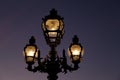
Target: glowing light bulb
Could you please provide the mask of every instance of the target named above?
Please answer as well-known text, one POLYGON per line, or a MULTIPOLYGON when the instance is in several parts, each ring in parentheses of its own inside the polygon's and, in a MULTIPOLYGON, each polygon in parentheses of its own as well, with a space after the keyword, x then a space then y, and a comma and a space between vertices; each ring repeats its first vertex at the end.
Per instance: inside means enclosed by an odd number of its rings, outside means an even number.
POLYGON ((34 51, 33 50, 29 50, 27 54, 27 56, 34 56, 34 51))
POLYGON ((73 55, 79 55, 81 53, 77 50, 74 50, 73 53, 73 55))

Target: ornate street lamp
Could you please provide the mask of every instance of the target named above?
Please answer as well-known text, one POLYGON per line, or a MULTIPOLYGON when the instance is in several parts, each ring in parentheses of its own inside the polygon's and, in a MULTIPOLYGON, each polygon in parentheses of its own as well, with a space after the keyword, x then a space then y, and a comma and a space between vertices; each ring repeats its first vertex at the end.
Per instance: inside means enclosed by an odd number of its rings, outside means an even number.
POLYGON ((68 55, 70 56, 71 62, 75 65, 73 66, 69 66, 67 63, 67 59, 65 53, 66 55, 64 48, 63 51, 63 55, 62 57, 58 56, 57 51, 55 49, 57 45, 59 45, 62 38, 64 34, 64 25, 63 18, 58 15, 56 10, 54 9, 51 10, 49 15, 42 19, 43 20, 42 24, 42 28, 45 38, 45 39, 47 43, 51 48, 51 49, 45 58, 41 58, 40 56, 40 52, 35 43, 35 38, 32 36, 29 41, 29 45, 28 43, 24 48, 24 54, 26 63, 28 64, 27 69, 30 71, 35 72, 39 71, 40 72, 48 73, 48 80, 57 80, 58 76, 56 75, 61 72, 67 73, 67 71, 73 71, 78 69, 79 68, 78 64, 81 62, 83 55, 83 48, 81 44, 80 45, 79 40, 77 36, 75 35, 73 39, 73 41, 69 47, 68 50, 68 55), (34 63, 36 63, 37 61, 38 65, 34 67, 33 68, 34 63))

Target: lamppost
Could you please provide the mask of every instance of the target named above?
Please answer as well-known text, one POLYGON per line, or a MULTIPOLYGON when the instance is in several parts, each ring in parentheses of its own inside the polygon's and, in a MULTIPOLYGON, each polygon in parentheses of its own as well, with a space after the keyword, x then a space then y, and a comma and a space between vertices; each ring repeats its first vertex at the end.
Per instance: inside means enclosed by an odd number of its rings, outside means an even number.
POLYGON ((35 45, 35 40, 34 36, 31 37, 29 41, 29 45, 28 43, 24 48, 24 54, 26 63, 28 64, 27 69, 28 71, 37 72, 37 71, 41 72, 48 73, 48 80, 57 80, 58 76, 56 75, 61 72, 67 73, 67 71, 73 71, 78 69, 79 68, 78 64, 82 61, 83 54, 83 50, 84 51, 82 46, 79 42, 79 40, 77 36, 75 35, 72 40, 72 42, 69 47, 68 50, 68 54, 74 66, 71 66, 67 64, 67 60, 64 48, 63 51, 63 55, 62 57, 58 56, 56 49, 56 46, 59 45, 64 34, 64 25, 63 18, 56 13, 58 12, 54 9, 53 9, 49 12, 51 13, 47 16, 46 16, 42 19, 43 21, 41 27, 42 25, 43 34, 44 32, 45 39, 47 43, 50 47, 51 49, 45 58, 42 58, 40 55, 40 50, 38 49, 36 43, 35 45), (38 65, 34 67, 33 68, 34 63, 36 63, 37 61, 38 65))

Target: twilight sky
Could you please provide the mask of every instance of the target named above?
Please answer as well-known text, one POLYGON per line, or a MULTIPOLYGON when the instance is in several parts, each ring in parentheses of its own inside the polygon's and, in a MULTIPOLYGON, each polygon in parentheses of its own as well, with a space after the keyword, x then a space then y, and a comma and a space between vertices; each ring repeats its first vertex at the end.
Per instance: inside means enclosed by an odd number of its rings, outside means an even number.
MULTIPOLYGON (((58 14, 64 17, 65 27, 65 32, 66 32, 61 41, 61 43, 57 48, 58 54, 61 55, 63 47, 67 50, 67 49, 72 41, 72 39, 73 35, 77 34, 83 47, 84 47, 85 53, 83 61, 80 65, 80 69, 74 72, 66 74, 61 74, 63 73, 58 74, 59 78, 58 80, 120 80, 120 46, 120 1, 118 0, 64 0, 1 0, 0 3, 0 80, 47 80, 47 74, 36 72, 38 73, 33 73, 28 71, 25 69, 26 65, 22 53, 24 47, 28 42, 29 39, 32 35, 35 36, 37 45, 39 48, 41 52, 41 56, 43 57, 47 54, 49 50, 49 46, 47 45, 46 44, 42 31, 41 26, 41 22, 42 22, 41 18, 49 14, 49 9, 50 11, 53 7, 54 8, 58 10, 58 14)), ((70 63, 68 57, 68 63, 70 63)))

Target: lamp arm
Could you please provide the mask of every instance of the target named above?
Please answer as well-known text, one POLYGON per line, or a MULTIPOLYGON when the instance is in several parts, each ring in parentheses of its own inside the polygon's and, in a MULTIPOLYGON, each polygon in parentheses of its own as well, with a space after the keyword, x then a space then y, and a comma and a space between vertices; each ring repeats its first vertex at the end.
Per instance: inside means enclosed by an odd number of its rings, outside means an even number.
POLYGON ((56 68, 56 72, 54 73, 57 73, 62 72, 66 74, 68 70, 69 71, 71 71, 69 72, 77 70, 79 68, 78 63, 74 63, 73 62, 74 66, 70 65, 67 64, 67 58, 65 54, 65 50, 63 50, 63 56, 59 58, 59 56, 56 57, 55 61, 52 60, 51 57, 46 56, 46 58, 43 58, 45 59, 39 57, 37 61, 38 61, 38 65, 33 67, 32 64, 28 64, 27 68, 25 68, 29 71, 34 72, 40 71, 39 72, 49 73, 49 71, 53 66, 52 65, 58 66, 56 67, 58 68, 54 67, 56 68))
POLYGON ((66 74, 68 70, 69 71, 71 72, 77 70, 78 70, 79 67, 78 64, 74 64, 74 66, 66 64, 62 64, 62 67, 60 67, 64 70, 62 72, 66 74))
POLYGON ((41 72, 46 72, 45 66, 43 65, 45 65, 44 62, 39 62, 38 66, 34 66, 33 68, 33 66, 28 64, 27 68, 25 68, 29 71, 34 72, 40 71, 41 72))
POLYGON ((79 68, 78 63, 74 63, 74 66, 71 65, 71 66, 67 64, 67 59, 65 54, 65 50, 63 48, 63 57, 59 58, 61 59, 61 63, 62 67, 61 68, 63 69, 62 73, 63 71, 66 75, 67 71, 67 70, 71 72, 72 71, 74 71, 78 69, 79 68))

